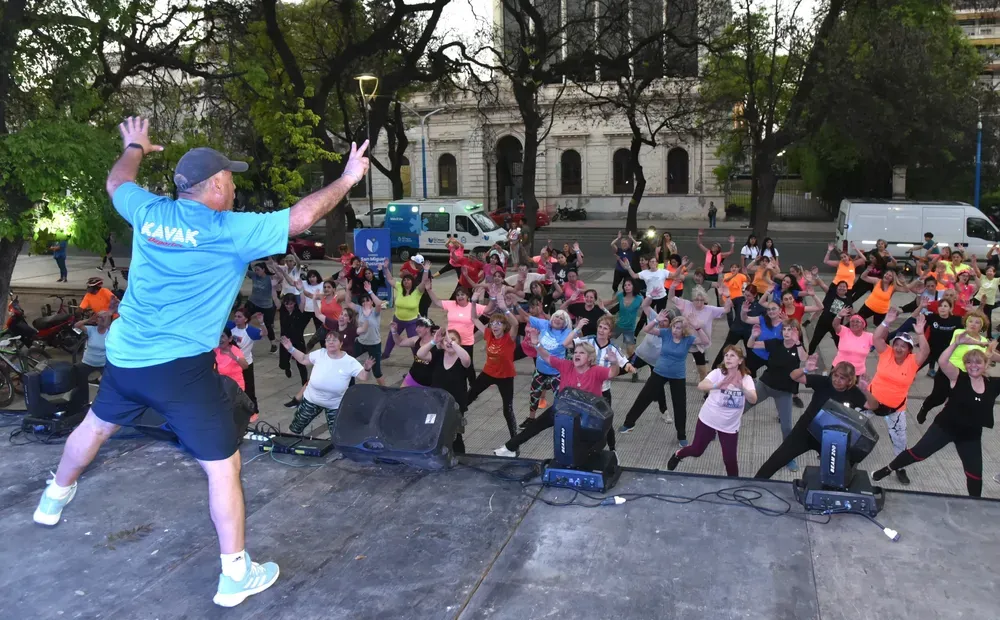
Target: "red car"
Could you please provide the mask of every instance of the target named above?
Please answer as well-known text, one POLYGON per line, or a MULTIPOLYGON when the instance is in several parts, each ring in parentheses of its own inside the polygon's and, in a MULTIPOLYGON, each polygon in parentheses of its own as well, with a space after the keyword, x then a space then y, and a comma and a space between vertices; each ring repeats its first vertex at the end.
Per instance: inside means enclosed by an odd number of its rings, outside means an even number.
MULTIPOLYGON (((490 216, 498 225, 508 229, 513 227, 523 225, 525 205, 523 203, 516 206, 513 213, 505 209, 491 212, 490 216)), ((536 215, 535 229, 541 228, 550 224, 551 220, 549 215, 545 209, 540 205, 536 215)))
POLYGON ((325 258, 325 246, 318 236, 307 233, 291 239, 288 244, 287 253, 292 253, 303 260, 312 260, 325 258))

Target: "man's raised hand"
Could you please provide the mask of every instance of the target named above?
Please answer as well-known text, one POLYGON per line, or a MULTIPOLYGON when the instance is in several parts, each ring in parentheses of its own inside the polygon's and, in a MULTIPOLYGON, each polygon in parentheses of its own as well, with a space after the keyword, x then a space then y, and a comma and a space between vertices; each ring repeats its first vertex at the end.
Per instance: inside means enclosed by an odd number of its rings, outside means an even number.
POLYGON ((123 140, 123 150, 127 149, 130 144, 137 144, 141 146, 145 155, 154 152, 163 151, 164 147, 160 145, 156 145, 152 144, 148 136, 149 124, 148 119, 138 117, 128 117, 118 126, 123 140))
POLYGON ((369 145, 369 141, 367 140, 359 147, 352 142, 350 154, 341 177, 350 180, 354 186, 363 180, 368 169, 369 165, 369 159, 364 155, 369 145))

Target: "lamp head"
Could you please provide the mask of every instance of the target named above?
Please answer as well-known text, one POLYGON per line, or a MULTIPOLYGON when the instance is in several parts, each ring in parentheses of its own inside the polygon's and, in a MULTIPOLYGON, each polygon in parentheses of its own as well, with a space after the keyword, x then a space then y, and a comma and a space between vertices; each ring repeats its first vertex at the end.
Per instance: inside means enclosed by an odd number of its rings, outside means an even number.
POLYGON ((362 74, 354 77, 359 82, 359 87, 362 97, 369 100, 375 96, 378 88, 379 78, 371 74, 362 74))

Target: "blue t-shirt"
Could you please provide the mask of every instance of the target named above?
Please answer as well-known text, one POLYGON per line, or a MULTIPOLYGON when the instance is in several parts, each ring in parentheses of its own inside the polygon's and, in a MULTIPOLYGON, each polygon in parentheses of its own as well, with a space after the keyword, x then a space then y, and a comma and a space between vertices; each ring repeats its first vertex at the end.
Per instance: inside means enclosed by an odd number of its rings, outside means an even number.
MULTIPOLYGON (((553 329, 549 320, 542 319, 535 317, 529 317, 529 322, 532 327, 539 330, 539 346, 543 348, 550 353, 550 355, 559 358, 565 358, 565 347, 563 343, 572 328, 568 325, 562 329, 558 330, 553 329)), ((558 375, 559 371, 554 368, 539 356, 536 360, 536 369, 541 373, 548 375, 558 375)))
POLYGON ((640 295, 634 295, 631 305, 626 305, 624 301, 624 293, 618 292, 616 295, 618 306, 618 315, 616 324, 620 329, 627 330, 634 330, 637 322, 639 311, 644 298, 640 295))
POLYGON ((655 373, 662 377, 670 379, 684 379, 686 375, 686 358, 690 349, 696 339, 693 335, 682 338, 680 342, 675 342, 672 331, 668 328, 661 328, 659 333, 661 340, 661 348, 659 357, 653 369, 655 373))
POLYGON ((57 249, 53 251, 53 258, 66 258, 67 248, 67 240, 61 240, 56 243, 57 249))
MULTIPOLYGON (((633 249, 625 250, 619 249, 615 251, 619 261, 623 259, 631 266, 634 258, 635 253, 633 249)), ((620 272, 628 272, 619 262, 616 262, 616 270, 620 272)))
MULTIPOLYGON (((760 342, 777 339, 782 339, 782 323, 778 322, 772 327, 768 327, 765 316, 759 316, 759 322, 761 329, 760 336, 756 339, 760 342)), ((761 349, 753 348, 752 352, 765 361, 769 359, 769 354, 766 349, 761 349)))
POLYGON ((130 368, 147 367, 208 352, 218 346, 218 339, 246 273, 246 264, 264 256, 283 253, 288 245, 289 210, 263 214, 214 211, 198 202, 155 195, 130 182, 118 187, 113 197, 115 209, 134 229, 128 288, 118 310, 121 317, 112 324, 107 341, 108 361, 115 366, 130 368))

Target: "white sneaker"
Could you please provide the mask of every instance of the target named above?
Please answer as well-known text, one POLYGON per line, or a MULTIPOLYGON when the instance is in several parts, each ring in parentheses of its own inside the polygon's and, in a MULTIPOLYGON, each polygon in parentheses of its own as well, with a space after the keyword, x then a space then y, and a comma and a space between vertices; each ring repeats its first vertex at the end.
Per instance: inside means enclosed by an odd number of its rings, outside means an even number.
POLYGON ((506 448, 506 446, 502 446, 494 451, 494 455, 500 457, 515 458, 519 455, 517 453, 506 448))
MULTIPOLYGON (((61 519, 61 514, 66 505, 74 498, 77 488, 77 483, 74 483, 70 491, 65 497, 57 499, 50 496, 47 492, 47 487, 43 493, 38 506, 33 515, 34 522, 46 526, 57 526, 61 519)), ((47 483, 47 485, 52 484, 56 478, 53 472, 52 477, 47 483)))

